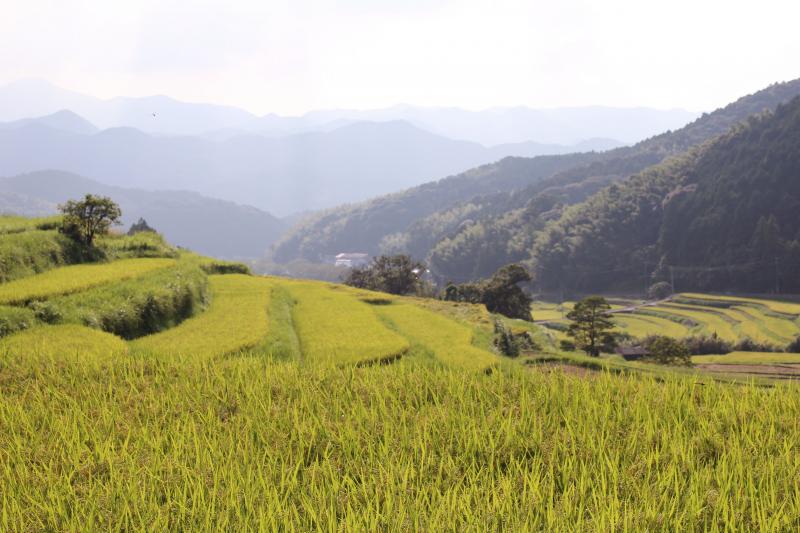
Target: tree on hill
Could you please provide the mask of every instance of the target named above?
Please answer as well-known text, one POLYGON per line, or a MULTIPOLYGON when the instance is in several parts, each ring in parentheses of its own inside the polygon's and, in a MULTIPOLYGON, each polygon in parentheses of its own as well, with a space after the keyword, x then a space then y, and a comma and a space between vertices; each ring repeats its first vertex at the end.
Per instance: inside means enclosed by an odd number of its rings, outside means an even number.
POLYGON ((525 268, 517 264, 510 264, 499 269, 490 279, 476 283, 468 283, 457 285, 451 283, 446 287, 443 298, 450 301, 460 301, 474 303, 483 303, 489 312, 501 314, 510 318, 516 318, 528 321, 531 320, 531 298, 519 287, 520 283, 531 281, 531 276, 525 268))
POLYGON ((344 279, 344 283, 355 287, 401 295, 414 293, 422 286, 422 276, 426 270, 425 264, 415 261, 409 255, 395 255, 391 256, 383 255, 373 259, 371 263, 363 267, 353 268, 344 279))
POLYGON ((93 245, 96 236, 106 234, 111 226, 120 224, 121 211, 118 205, 109 198, 88 194, 81 200, 70 200, 59 206, 59 210, 64 214, 61 231, 88 247, 93 245))
POLYGON ((597 296, 590 296, 575 304, 574 308, 567 314, 567 318, 572 321, 566 333, 573 338, 577 347, 585 351, 588 355, 599 356, 602 346, 610 344, 611 332, 615 325, 608 313, 611 307, 603 297, 597 296))

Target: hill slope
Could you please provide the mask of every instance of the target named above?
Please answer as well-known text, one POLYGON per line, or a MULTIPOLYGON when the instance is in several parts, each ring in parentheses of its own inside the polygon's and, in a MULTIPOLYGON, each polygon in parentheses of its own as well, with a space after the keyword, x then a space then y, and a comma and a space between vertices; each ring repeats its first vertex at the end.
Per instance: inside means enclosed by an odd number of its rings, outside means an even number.
POLYGON ((82 135, 38 121, 23 121, 12 128, 0 128, 0 174, 9 175, 46 169, 58 169, 90 177, 111 185, 152 189, 184 189, 231 201, 249 204, 282 215, 356 201, 421 183, 435 176, 448 175, 513 154, 530 155, 549 150, 563 151, 563 147, 549 147, 528 143, 487 148, 476 143, 448 139, 417 128, 406 122, 355 123, 327 132, 308 133, 279 138, 268 138, 258 135, 239 136, 219 141, 198 137, 158 137, 130 128, 107 129, 92 135, 82 135))
POLYGON ((77 175, 56 171, 42 171, 0 179, 0 212, 28 215, 42 215, 55 213, 58 204, 90 193, 109 196, 121 205, 125 225, 130 224, 142 217, 175 244, 193 249, 205 254, 219 257, 258 258, 287 229, 281 221, 268 213, 252 207, 210 198, 189 191, 160 191, 156 192, 108 186, 77 175))
POLYGON ((674 280, 681 290, 695 289, 716 290, 732 289, 759 292, 777 290, 800 291, 800 281, 794 273, 800 268, 800 188, 800 97, 773 112, 753 117, 724 136, 679 158, 664 163, 604 190, 584 203, 568 209, 540 235, 532 251, 531 262, 543 287, 552 289, 562 286, 578 290, 599 290, 643 285, 643 271, 653 280, 674 280))
POLYGON ((622 179, 723 133, 752 114, 773 108, 800 94, 800 79, 791 82, 774 85, 702 117, 679 130, 662 134, 634 145, 603 152, 517 160, 498 163, 451 178, 354 206, 344 206, 309 219, 296 227, 276 246, 275 260, 285 261, 300 257, 310 259, 348 249, 376 253, 380 251, 405 251, 428 260, 439 277, 462 281, 486 276, 504 264, 524 258, 535 237, 548 221, 558 217, 564 206, 582 201, 610 183, 622 179), (435 203, 425 210, 417 208, 423 191, 435 191, 435 203), (369 221, 369 230, 358 230, 359 223, 369 221), (485 179, 490 180, 484 188, 480 182, 485 179))

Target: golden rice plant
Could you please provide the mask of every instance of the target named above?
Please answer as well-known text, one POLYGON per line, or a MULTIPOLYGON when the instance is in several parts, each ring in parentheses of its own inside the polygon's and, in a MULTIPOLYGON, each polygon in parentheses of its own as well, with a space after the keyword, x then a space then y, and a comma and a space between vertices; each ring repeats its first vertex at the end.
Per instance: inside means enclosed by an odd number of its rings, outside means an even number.
POLYGON ((75 265, 58 268, 39 274, 5 283, 0 285, 0 304, 18 304, 34 300, 40 300, 55 296, 80 292, 93 287, 117 281, 133 278, 152 271, 171 267, 177 263, 174 259, 158 258, 135 258, 121 260, 108 263, 75 265))
POLYGON ((267 279, 239 274, 209 276, 211 303, 207 310, 171 329, 140 338, 130 343, 133 351, 165 355, 183 355, 201 359, 238 352, 245 349, 254 347, 266 339, 269 326, 269 318, 267 313, 272 285, 267 279))
POLYGON ((271 362, 266 358, 180 359, 129 356, 113 359, 100 369, 75 360, 39 362, 0 358, 0 528, 4 531, 252 531, 797 531, 800 526, 800 388, 789 386, 764 387, 707 383, 701 386, 692 378, 621 376, 600 371, 588 378, 515 367, 485 375, 444 366, 416 365, 412 357, 394 365, 359 368, 271 362))
POLYGON ((409 348, 408 341, 382 324, 371 305, 360 300, 355 293, 342 286, 312 282, 293 282, 286 285, 295 302, 292 313, 293 320, 303 357, 308 361, 336 363, 361 363, 396 358, 409 348))
POLYGON ((389 320, 399 331, 413 342, 421 345, 432 351, 437 359, 446 365, 472 370, 484 370, 499 362, 498 356, 472 345, 473 331, 468 327, 436 313, 408 304, 394 303, 390 305, 378 306, 376 309, 379 314, 389 320))

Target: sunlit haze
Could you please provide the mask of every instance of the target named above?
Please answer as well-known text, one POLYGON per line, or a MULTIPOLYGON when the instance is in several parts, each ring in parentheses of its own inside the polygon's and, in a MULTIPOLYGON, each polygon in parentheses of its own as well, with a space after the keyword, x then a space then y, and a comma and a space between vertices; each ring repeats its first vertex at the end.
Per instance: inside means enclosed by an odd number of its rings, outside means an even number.
POLYGON ((237 105, 256 113, 296 114, 319 108, 374 108, 403 103, 425 106, 455 106, 471 109, 523 105, 537 108, 592 105, 710 110, 776 81, 794 79, 800 71, 793 58, 800 57, 796 23, 800 16, 800 2, 769 0, 758 2, 677 0, 656 10, 652 3, 633 0, 596 1, 572 0, 561 2, 416 0, 371 2, 365 0, 219 1, 101 1, 3 0, 0 21, 0 85, 24 78, 41 78, 71 90, 102 97, 166 94, 180 99, 237 105))

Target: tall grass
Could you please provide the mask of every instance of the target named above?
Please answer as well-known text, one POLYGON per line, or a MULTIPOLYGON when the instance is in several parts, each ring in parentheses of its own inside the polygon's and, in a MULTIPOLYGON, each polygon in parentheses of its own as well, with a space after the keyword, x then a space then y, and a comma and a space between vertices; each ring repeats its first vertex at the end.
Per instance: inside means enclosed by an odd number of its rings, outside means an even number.
POLYGON ((160 234, 153 232, 140 232, 133 235, 127 235, 111 234, 101 237, 96 244, 108 260, 129 258, 146 257, 154 258, 161 257, 178 257, 178 251, 168 243, 160 234))
POLYGON ((80 293, 54 298, 37 307, 37 313, 53 318, 44 320, 54 323, 75 323, 106 331, 127 339, 131 339, 167 329, 194 315, 206 304, 208 278, 195 259, 186 258, 177 262, 169 259, 145 259, 125 260, 101 266, 110 266, 133 261, 156 265, 163 261, 173 266, 153 269, 136 277, 95 287, 80 293))
POLYGON ((44 231, 37 230, 5 234, 0 234, 0 282, 6 282, 33 275, 64 265, 79 262, 84 258, 81 250, 73 241, 55 231, 44 231))
POLYGON ((266 279, 238 274, 230 275, 214 275, 209 277, 211 302, 207 310, 171 329, 141 338, 131 343, 132 350, 162 355, 182 355, 202 359, 238 352, 256 346, 264 341, 267 335, 269 322, 267 313, 272 285, 266 279))
POLYGON ((7 531, 84 531, 88 530, 215 531, 277 530, 290 531, 796 531, 800 525, 800 392, 794 387, 699 385, 689 379, 656 380, 598 373, 590 379, 521 369, 485 374, 413 364, 413 358, 383 367, 337 369, 306 364, 271 364, 264 358, 233 358, 220 361, 162 360, 150 357, 119 357, 99 367, 70 360, 44 360, 34 367, 19 358, 0 357, 0 529, 7 531))
POLYGON ((391 359, 408 349, 409 344, 405 339, 382 324, 370 305, 359 300, 354 292, 342 286, 313 282, 294 282, 285 284, 295 302, 292 312, 292 321, 295 327, 304 359, 311 361, 335 363, 360 363, 391 359))
POLYGON ((62 216, 57 216, 34 218, 12 215, 0 215, 0 234, 10 234, 36 230, 51 230, 56 228, 61 222, 62 216))
POLYGON ((18 304, 45 299, 55 296, 80 292, 104 284, 136 277, 157 270, 166 269, 175 265, 175 259, 157 259, 143 258, 122 260, 110 263, 73 265, 52 270, 33 276, 13 281, 0 285, 0 304, 18 304))

